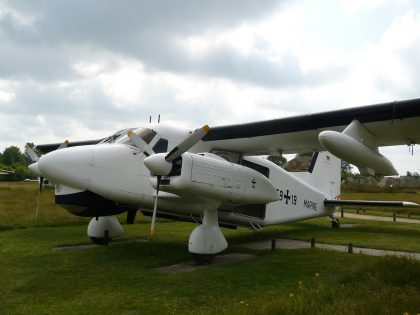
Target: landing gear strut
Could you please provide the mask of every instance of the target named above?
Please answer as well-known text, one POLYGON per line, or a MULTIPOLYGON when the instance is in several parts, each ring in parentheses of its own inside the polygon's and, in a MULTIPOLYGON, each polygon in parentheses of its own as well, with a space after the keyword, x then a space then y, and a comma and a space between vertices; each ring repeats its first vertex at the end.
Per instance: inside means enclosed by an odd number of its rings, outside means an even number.
POLYGON ((340 221, 337 219, 333 217, 332 218, 331 224, 332 228, 340 228, 340 221))
POLYGON ((203 223, 196 227, 190 235, 188 248, 190 253, 192 253, 197 263, 202 264, 208 264, 213 259, 215 255, 226 249, 228 245, 226 240, 223 235, 219 227, 218 220, 218 215, 217 210, 204 210, 203 219, 203 223))

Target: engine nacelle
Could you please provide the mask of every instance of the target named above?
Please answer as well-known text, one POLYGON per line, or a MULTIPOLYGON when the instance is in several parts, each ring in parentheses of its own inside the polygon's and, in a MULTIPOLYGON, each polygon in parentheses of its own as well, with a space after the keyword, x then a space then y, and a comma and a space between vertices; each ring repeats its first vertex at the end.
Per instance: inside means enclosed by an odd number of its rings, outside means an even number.
MULTIPOLYGON (((279 195, 277 191, 270 180, 262 174, 248 167, 242 165, 231 163, 213 154, 195 154, 187 152, 182 155, 182 163, 181 174, 177 176, 167 176, 162 178, 160 189, 163 191, 176 194, 181 196, 184 194, 197 194, 197 197, 209 198, 223 202, 235 204, 260 204, 267 203, 279 200, 279 195)), ((156 188, 156 177, 151 177, 151 182, 154 188, 156 188)))

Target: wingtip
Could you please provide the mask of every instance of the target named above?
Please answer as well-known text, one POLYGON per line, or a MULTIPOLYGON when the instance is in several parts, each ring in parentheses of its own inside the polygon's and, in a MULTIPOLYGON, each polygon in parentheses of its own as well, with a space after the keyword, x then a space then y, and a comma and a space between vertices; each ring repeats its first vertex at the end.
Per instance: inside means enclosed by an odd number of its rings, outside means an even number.
POLYGON ((130 129, 127 133, 127 134, 130 138, 133 133, 130 129))
POLYGON ((207 125, 205 125, 201 128, 207 133, 208 133, 210 129, 211 128, 207 125))

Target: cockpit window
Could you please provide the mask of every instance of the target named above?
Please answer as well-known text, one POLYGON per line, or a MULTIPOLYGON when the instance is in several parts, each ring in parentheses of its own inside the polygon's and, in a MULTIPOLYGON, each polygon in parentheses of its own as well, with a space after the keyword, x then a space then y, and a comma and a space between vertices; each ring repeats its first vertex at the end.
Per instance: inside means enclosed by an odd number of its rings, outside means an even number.
POLYGON ((146 128, 142 128, 142 129, 136 132, 139 137, 141 138, 148 144, 151 142, 156 135, 157 133, 154 131, 150 129, 146 128))
POLYGON ((127 129, 123 129, 116 132, 110 136, 101 141, 100 143, 114 143, 118 141, 116 140, 123 136, 130 130, 135 129, 133 128, 129 128, 127 129))
POLYGON ((155 153, 166 153, 168 150, 168 140, 163 138, 160 138, 152 148, 155 153))
POLYGON ((150 129, 146 128, 127 128, 129 129, 124 129, 117 132, 105 139, 100 142, 103 143, 122 143, 132 145, 131 140, 128 138, 127 133, 130 129, 134 132, 148 144, 153 140, 157 133, 154 131, 150 129))

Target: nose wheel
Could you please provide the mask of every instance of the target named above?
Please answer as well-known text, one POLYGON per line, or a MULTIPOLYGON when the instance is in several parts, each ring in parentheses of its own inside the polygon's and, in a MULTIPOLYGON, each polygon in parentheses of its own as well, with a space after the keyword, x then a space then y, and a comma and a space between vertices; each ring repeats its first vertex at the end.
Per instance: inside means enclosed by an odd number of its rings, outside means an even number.
POLYGON ((107 216, 103 217, 96 217, 92 219, 88 226, 87 234, 90 238, 94 244, 101 245, 108 245, 109 242, 111 242, 112 238, 119 236, 123 234, 123 229, 116 216, 107 216))
POLYGON ((198 264, 207 264, 211 262, 215 255, 227 248, 228 244, 219 227, 217 210, 204 210, 203 215, 203 223, 196 227, 190 235, 188 248, 190 253, 192 253, 195 260, 198 264))
POLYGON ((200 265, 205 265, 209 264, 213 260, 216 255, 212 254, 194 254, 193 252, 193 257, 196 263, 200 265))
POLYGON ((340 221, 336 218, 333 217, 331 221, 331 224, 332 228, 340 228, 340 221))
POLYGON ((109 237, 109 231, 107 230, 105 230, 104 237, 90 237, 93 243, 97 245, 107 245, 111 242, 112 238, 109 237))

